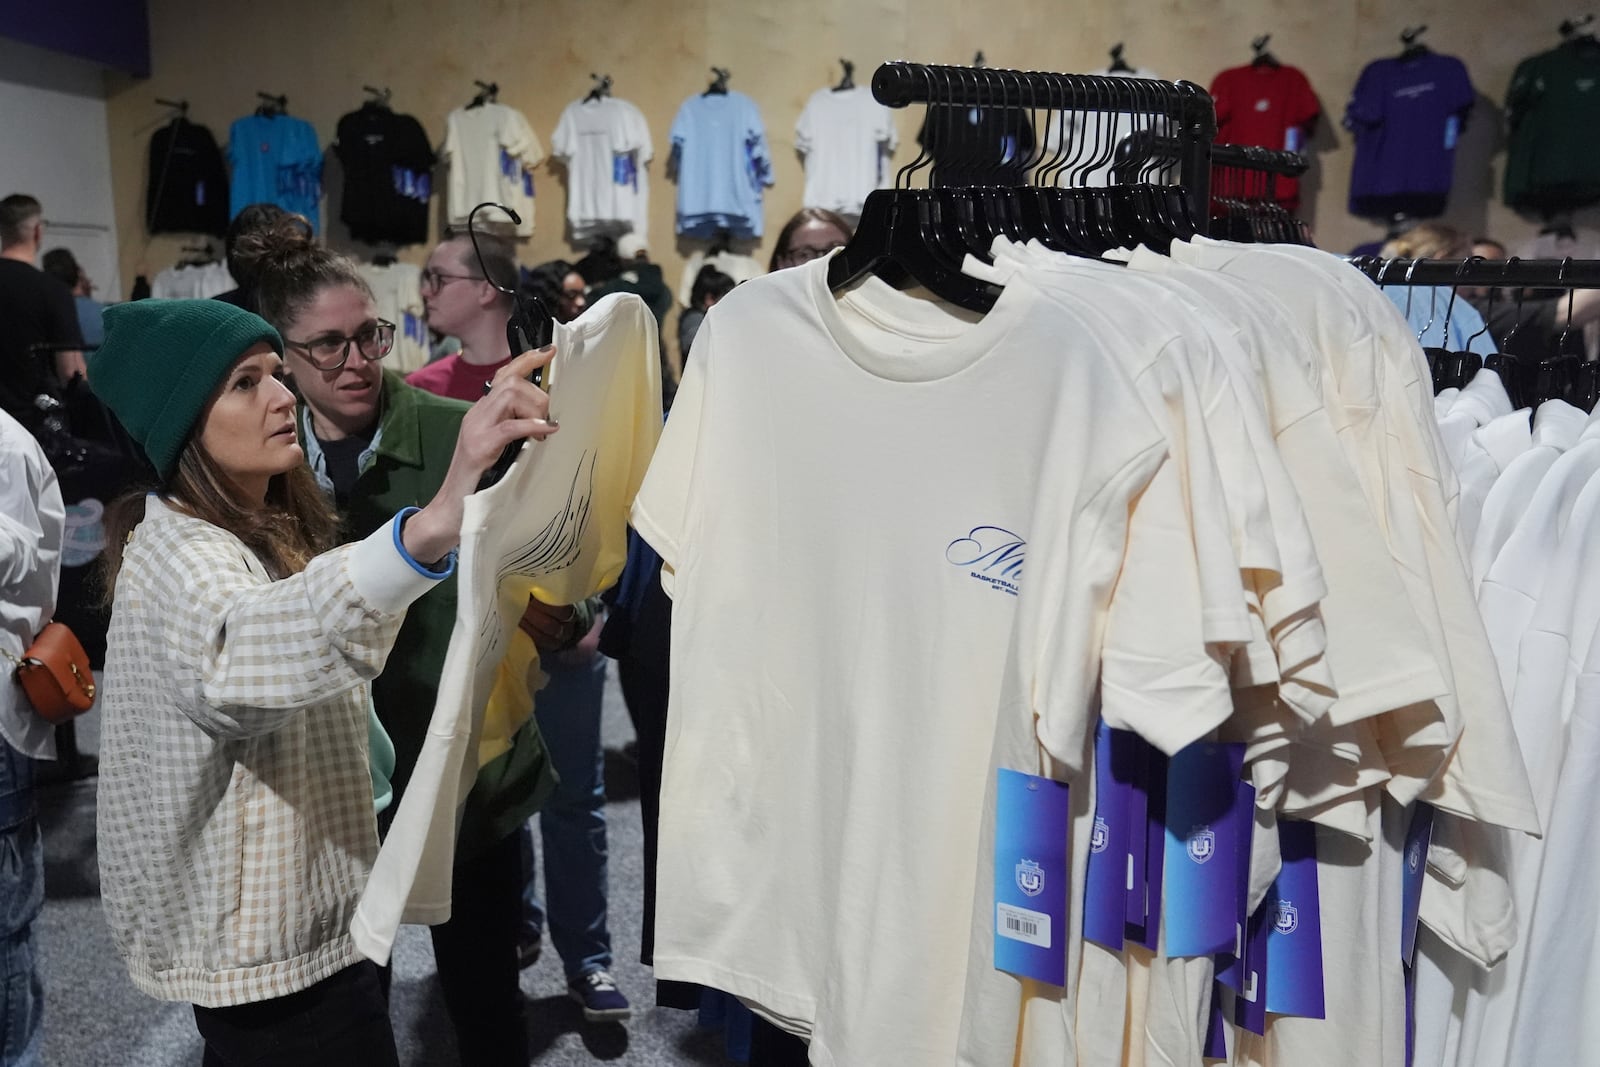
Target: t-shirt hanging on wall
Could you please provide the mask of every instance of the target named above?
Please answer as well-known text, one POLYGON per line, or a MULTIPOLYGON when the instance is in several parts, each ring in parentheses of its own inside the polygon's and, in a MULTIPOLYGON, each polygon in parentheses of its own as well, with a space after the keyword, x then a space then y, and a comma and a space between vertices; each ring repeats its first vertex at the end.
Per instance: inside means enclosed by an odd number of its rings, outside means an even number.
POLYGON ((236 120, 230 127, 228 156, 232 169, 230 219, 251 203, 268 202, 308 219, 314 233, 320 232, 319 209, 323 158, 318 137, 310 123, 292 116, 254 114, 236 120))
POLYGON ((859 216, 867 193, 884 185, 887 156, 897 148, 898 136, 889 109, 876 101, 868 87, 858 86, 847 89, 822 88, 813 93, 796 124, 796 147, 804 156, 806 180, 802 205, 830 210, 852 218, 859 216))
POLYGON ((567 217, 572 241, 585 241, 596 236, 648 231, 648 178, 644 167, 653 157, 653 142, 641 111, 631 103, 608 96, 571 102, 563 111, 552 138, 551 153, 566 161, 569 177, 567 217))
POLYGON ((709 238, 724 230, 740 239, 757 238, 763 234, 763 189, 773 184, 772 165, 763 122, 755 102, 742 93, 732 91, 691 96, 680 107, 669 134, 677 164, 677 233, 684 236, 709 238))
POLYGON ((225 236, 229 219, 227 175, 221 151, 209 129, 180 117, 155 132, 150 139, 146 209, 147 231, 151 234, 175 232, 225 236))
POLYGON ((428 235, 428 216, 432 190, 432 169, 436 159, 426 132, 418 120, 370 102, 340 118, 334 147, 345 174, 340 216, 354 238, 367 243, 405 245, 426 242, 428 235))
POLYGON ((400 374, 407 374, 427 364, 430 353, 429 338, 420 291, 421 269, 415 265, 395 262, 383 265, 363 264, 359 266, 360 273, 372 289, 379 317, 394 323, 396 328, 394 346, 384 365, 400 374))
MULTIPOLYGON (((471 210, 481 202, 499 202, 517 210, 522 222, 515 227, 516 236, 527 237, 534 233, 535 186, 532 169, 545 159, 545 149, 521 112, 497 102, 453 110, 448 117, 443 159, 450 165, 447 208, 451 226, 466 226, 471 210)), ((479 221, 509 223, 499 212, 484 212, 479 221)))
POLYGON ((1547 211, 1571 210, 1600 200, 1600 139, 1593 134, 1600 128, 1600 44, 1592 38, 1579 38, 1524 61, 1516 68, 1507 94, 1506 109, 1511 129, 1503 195, 1508 206, 1547 211))
MULTIPOLYGON (((1301 150, 1305 129, 1321 114, 1321 106, 1308 80, 1298 68, 1270 63, 1258 63, 1221 71, 1213 81, 1209 90, 1215 102, 1218 125, 1217 143, 1253 145, 1276 150, 1301 150)), ((1299 181, 1295 178, 1278 177, 1275 187, 1277 200, 1290 211, 1297 209, 1299 202, 1299 181)))
POLYGON ((1375 60, 1362 71, 1344 116, 1344 126, 1354 134, 1356 151, 1348 206, 1352 215, 1381 218, 1399 214, 1415 217, 1434 217, 1443 214, 1452 184, 1456 144, 1476 96, 1464 65, 1459 59, 1425 51, 1413 56, 1375 60))

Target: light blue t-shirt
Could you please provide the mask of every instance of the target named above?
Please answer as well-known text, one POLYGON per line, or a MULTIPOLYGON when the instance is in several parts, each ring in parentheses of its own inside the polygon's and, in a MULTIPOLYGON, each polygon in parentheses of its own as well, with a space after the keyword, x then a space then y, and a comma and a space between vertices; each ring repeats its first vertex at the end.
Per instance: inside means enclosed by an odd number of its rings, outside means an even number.
POLYGON ((711 237, 723 229, 740 238, 761 237, 763 230, 763 189, 773 183, 772 165, 762 120, 755 102, 742 93, 731 91, 724 94, 695 95, 684 101, 671 128, 672 151, 677 160, 677 234, 694 237, 711 237))
POLYGON ((1498 343, 1485 328, 1481 314, 1463 297, 1458 296, 1451 307, 1451 288, 1442 286, 1394 286, 1383 286, 1384 293, 1408 319, 1413 333, 1423 347, 1448 348, 1452 351, 1470 351, 1483 356, 1494 355, 1498 350, 1498 343), (1448 347, 1445 343, 1448 310, 1448 347))
POLYGON ((311 124, 301 119, 285 115, 274 116, 250 115, 235 121, 230 128, 228 154, 231 167, 230 198, 230 220, 251 203, 270 202, 290 212, 303 215, 310 221, 314 233, 319 231, 319 207, 323 158, 318 138, 311 124))

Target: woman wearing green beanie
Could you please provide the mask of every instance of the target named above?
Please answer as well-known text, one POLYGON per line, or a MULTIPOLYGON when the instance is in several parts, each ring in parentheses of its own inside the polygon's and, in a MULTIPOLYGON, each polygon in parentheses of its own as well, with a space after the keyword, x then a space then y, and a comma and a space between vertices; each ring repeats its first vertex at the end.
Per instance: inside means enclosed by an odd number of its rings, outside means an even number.
POLYGON ((445 482, 424 506, 403 508, 365 539, 335 548, 335 519, 307 467, 296 435, 294 398, 282 381, 283 340, 264 319, 217 301, 142 301, 108 309, 105 341, 89 362, 89 383, 147 455, 156 476, 155 491, 128 496, 108 509, 107 587, 113 596, 104 690, 98 837, 104 905, 114 939, 137 987, 157 998, 192 1002, 209 1064, 396 1064, 397 1055, 378 969, 359 957, 346 931, 378 848, 368 756, 369 683, 381 671, 409 605, 453 571, 464 500, 509 442, 549 436, 548 397, 525 378, 551 355, 528 353, 508 366, 463 419, 445 482))

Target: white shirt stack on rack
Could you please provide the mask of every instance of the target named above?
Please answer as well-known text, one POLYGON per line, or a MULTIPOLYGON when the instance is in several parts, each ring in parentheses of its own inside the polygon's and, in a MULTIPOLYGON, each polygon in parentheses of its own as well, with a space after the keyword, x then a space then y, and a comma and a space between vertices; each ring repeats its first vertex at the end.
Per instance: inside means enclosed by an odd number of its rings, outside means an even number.
POLYGON ((725 989, 810 1045, 812 1063, 1199 1064, 1219 987, 1216 956, 1176 958, 1129 943, 1121 952, 1084 940, 1085 870, 1096 828, 1094 740, 1097 722, 1135 733, 1168 757, 1197 742, 1238 742, 1255 798, 1246 872, 1251 913, 1277 907, 1281 825, 1312 823, 1320 904, 1321 1017, 1271 1014, 1259 1034, 1228 1021, 1227 1062, 1322 1067, 1407 1062, 1401 854, 1412 809, 1425 800, 1443 822, 1421 892, 1421 923, 1486 960, 1504 951, 1505 909, 1478 908, 1495 875, 1472 835, 1537 833, 1540 823, 1455 524, 1461 493, 1434 411, 1426 360, 1402 318, 1377 287, 1336 257, 1300 247, 1233 245, 1200 238, 1112 265, 997 239, 991 265, 968 258, 967 273, 1004 287, 983 316, 869 278, 834 294, 826 259, 749 281, 709 312, 632 519, 664 561, 663 582, 675 600, 671 726, 662 783, 656 958, 657 975, 725 989), (997 778, 1013 770, 1067 782, 1071 799, 1065 923, 1042 942, 1065 968, 1062 986, 997 971, 997 778))
POLYGON ((1484 829, 1473 843, 1493 861, 1492 876, 1471 893, 1471 911, 1487 916, 1501 914, 1507 927, 1494 968, 1446 937, 1426 937, 1418 947, 1416 1064, 1420 1067, 1486 1067, 1503 1064, 1600 1063, 1600 1026, 1592 1008, 1600 991, 1597 911, 1587 889, 1599 876, 1600 837, 1593 809, 1600 776, 1600 419, 1557 399, 1544 402, 1534 411, 1514 411, 1497 373, 1485 369, 1438 409, 1440 427, 1462 484, 1461 533, 1468 546, 1478 604, 1537 802, 1542 840, 1484 829))

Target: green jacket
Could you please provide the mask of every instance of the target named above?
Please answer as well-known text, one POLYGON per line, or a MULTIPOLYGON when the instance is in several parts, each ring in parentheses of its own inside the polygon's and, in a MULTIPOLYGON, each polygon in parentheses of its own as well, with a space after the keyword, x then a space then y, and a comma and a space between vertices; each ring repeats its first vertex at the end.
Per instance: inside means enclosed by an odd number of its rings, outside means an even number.
MULTIPOLYGON (((435 495, 449 467, 462 418, 470 405, 407 385, 398 373, 383 372, 380 423, 370 451, 363 455, 355 491, 342 510, 344 540, 359 539, 389 520, 403 507, 424 505, 435 495)), ((436 700, 438 684, 454 625, 457 600, 454 576, 442 581, 411 606, 382 673, 372 684, 377 715, 393 741, 397 761, 392 783, 398 805, 418 759, 436 700)), ((514 738, 511 750, 481 769, 467 801, 457 847, 458 859, 473 856, 515 830, 547 800, 556 780, 535 721, 531 718, 514 738)), ((309 416, 302 411, 300 434, 319 480, 328 489, 314 442, 307 442, 309 416)))

